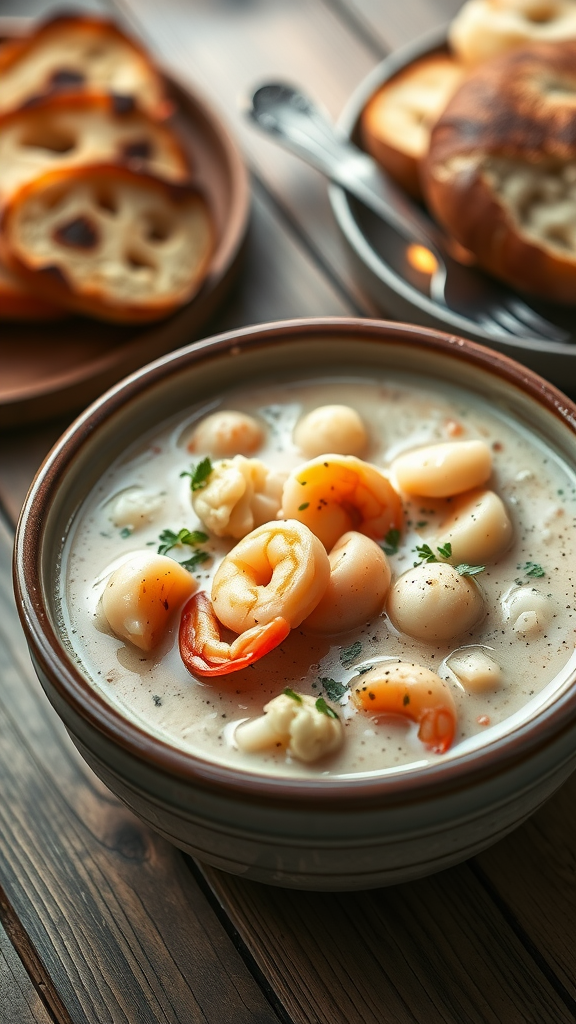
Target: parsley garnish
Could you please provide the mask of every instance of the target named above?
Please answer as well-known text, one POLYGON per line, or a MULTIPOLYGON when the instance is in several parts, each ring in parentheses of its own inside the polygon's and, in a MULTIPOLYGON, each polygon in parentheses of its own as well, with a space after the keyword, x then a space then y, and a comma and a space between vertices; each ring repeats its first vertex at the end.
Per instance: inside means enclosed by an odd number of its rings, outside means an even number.
POLYGON ((309 502, 305 502, 298 507, 298 511, 302 511, 308 508, 310 503, 309 502))
POLYGON ((288 687, 286 687, 283 692, 284 694, 298 703, 303 703, 301 696, 292 689, 288 687))
POLYGON ((517 568, 525 572, 527 576, 535 578, 540 578, 545 576, 546 574, 543 568, 537 563, 528 560, 524 565, 518 565, 517 568))
POLYGON ((125 526, 127 527, 123 527, 120 531, 120 536, 124 539, 125 539, 131 536, 133 531, 131 527, 125 526))
POLYGON ((176 546, 180 545, 193 546, 206 542, 209 536, 201 531, 193 531, 183 528, 177 534, 173 531, 169 529, 163 530, 159 537, 160 545, 158 548, 158 554, 165 555, 176 546))
POLYGON ((444 545, 440 545, 437 549, 440 555, 444 558, 450 558, 452 554, 452 546, 450 542, 446 542, 444 545))
POLYGON ((423 562, 429 563, 436 562, 437 558, 431 548, 428 544, 424 544, 420 545, 417 545, 415 549, 414 549, 421 560, 419 564, 423 562))
POLYGON ((213 468, 210 458, 206 457, 196 466, 192 466, 191 471, 185 471, 180 474, 181 477, 189 476, 191 480, 191 490, 194 492, 205 487, 212 472, 213 468))
POLYGON ((179 563, 185 569, 190 572, 194 572, 198 565, 202 564, 210 558, 210 555, 204 551, 197 551, 189 558, 179 563))
POLYGON ((482 565, 473 566, 464 563, 455 567, 457 572, 462 576, 473 576, 485 571, 486 566, 482 565))
POLYGON ((338 701, 346 692, 348 688, 346 685, 329 677, 321 677, 319 680, 329 699, 333 701, 338 701))
POLYGON ((340 652, 340 661, 343 667, 346 668, 350 667, 352 663, 360 654, 362 650, 362 645, 361 641, 357 641, 347 648, 343 648, 340 652))
POLYGON ((382 547, 386 555, 395 555, 398 551, 399 544, 401 537, 401 531, 395 528, 391 528, 385 536, 384 541, 380 546, 382 547))
POLYGON ((324 698, 321 696, 316 699, 315 705, 316 709, 321 713, 332 719, 338 719, 338 715, 326 702, 324 698))

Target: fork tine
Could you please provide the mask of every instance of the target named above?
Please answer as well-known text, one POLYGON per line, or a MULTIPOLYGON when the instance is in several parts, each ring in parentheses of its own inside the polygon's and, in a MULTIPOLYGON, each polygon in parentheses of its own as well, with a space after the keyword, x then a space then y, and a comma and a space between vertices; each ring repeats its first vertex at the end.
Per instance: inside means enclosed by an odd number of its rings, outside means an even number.
POLYGON ((553 324, 549 321, 541 316, 529 306, 520 299, 514 296, 510 296, 507 300, 507 304, 509 309, 516 317, 539 335, 550 340, 561 342, 569 341, 571 336, 569 332, 553 324))
POLYGON ((520 337, 526 337, 530 330, 527 326, 503 306, 494 305, 488 311, 499 326, 512 335, 520 337))

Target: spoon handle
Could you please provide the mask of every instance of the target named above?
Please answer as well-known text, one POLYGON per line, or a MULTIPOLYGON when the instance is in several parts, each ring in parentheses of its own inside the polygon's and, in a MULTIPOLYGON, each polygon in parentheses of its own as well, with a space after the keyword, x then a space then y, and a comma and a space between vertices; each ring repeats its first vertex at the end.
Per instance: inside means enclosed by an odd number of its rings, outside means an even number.
POLYGON ((445 265, 442 252, 444 248, 441 234, 426 214, 408 200, 397 186, 383 174, 375 162, 348 140, 344 133, 302 92, 289 86, 280 84, 269 84, 261 87, 254 94, 249 115, 260 128, 275 137, 278 142, 301 157, 332 180, 357 197, 391 226, 409 243, 418 242, 432 251, 441 268, 445 265))

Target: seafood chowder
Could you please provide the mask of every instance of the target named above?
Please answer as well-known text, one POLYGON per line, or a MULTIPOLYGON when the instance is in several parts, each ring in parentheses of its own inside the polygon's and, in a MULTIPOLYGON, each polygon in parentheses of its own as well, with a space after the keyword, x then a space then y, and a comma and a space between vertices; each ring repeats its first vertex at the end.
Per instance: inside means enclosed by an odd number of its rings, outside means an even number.
POLYGON ((67 647, 102 696, 150 733, 193 755, 252 772, 290 776, 355 776, 393 773, 457 757, 516 727, 564 686, 575 663, 574 593, 576 481, 571 470, 546 443, 502 409, 466 391, 399 372, 375 378, 306 380, 233 391, 157 428, 113 464, 79 510, 65 543, 60 604, 67 647))

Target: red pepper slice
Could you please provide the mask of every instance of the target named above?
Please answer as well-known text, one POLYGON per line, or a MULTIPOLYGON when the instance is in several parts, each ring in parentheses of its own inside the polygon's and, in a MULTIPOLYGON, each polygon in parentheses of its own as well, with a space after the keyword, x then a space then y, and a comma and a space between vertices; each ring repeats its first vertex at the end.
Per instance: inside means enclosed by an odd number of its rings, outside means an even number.
POLYGON ((184 664, 191 673, 204 676, 216 676, 228 674, 245 668, 268 653, 282 642, 290 631, 290 624, 282 617, 278 616, 265 625, 259 625, 241 633, 231 645, 220 639, 220 625, 215 615, 211 601, 205 591, 199 591, 190 598, 182 612, 179 635, 179 649, 184 664))

